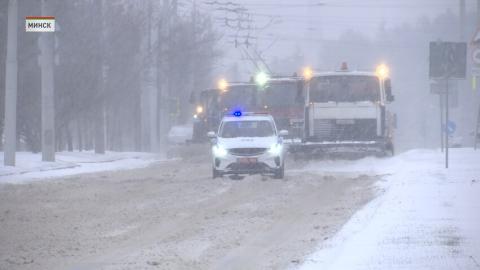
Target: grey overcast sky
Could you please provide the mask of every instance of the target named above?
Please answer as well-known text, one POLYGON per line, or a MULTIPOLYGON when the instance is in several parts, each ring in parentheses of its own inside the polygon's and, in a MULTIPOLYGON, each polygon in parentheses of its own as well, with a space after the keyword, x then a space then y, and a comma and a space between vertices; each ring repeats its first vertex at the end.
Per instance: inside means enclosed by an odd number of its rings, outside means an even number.
MULTIPOLYGON (((199 7, 202 11, 213 12, 217 27, 223 35, 222 48, 227 56, 219 68, 228 68, 234 62, 241 58, 241 53, 234 47, 235 35, 241 36, 236 40, 242 42, 248 36, 249 42, 257 43, 260 50, 264 51, 264 55, 268 61, 275 57, 280 57, 291 54, 294 49, 300 45, 305 53, 306 57, 315 58, 315 52, 308 54, 318 44, 318 40, 328 40, 337 38, 340 34, 351 29, 373 37, 382 23, 387 29, 406 23, 414 23, 422 16, 432 17, 449 9, 454 13, 459 13, 459 0, 307 0, 227 0, 196 0, 199 7), (233 13, 218 9, 218 2, 223 7, 234 7, 224 4, 228 2, 241 5, 246 8, 251 16, 253 30, 237 32, 225 26, 225 18, 234 18, 233 13)), ((466 0, 467 10, 472 10, 476 8, 476 0, 466 0)), ((228 21, 228 23, 234 25, 236 21, 228 21)), ((244 22, 243 27, 248 26, 248 22, 244 22)))

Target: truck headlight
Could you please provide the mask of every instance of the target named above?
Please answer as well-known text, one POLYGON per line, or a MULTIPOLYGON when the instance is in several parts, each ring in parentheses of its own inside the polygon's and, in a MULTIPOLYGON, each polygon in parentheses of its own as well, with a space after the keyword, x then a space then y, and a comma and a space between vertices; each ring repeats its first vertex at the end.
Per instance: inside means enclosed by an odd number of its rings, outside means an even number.
POLYGON ((227 155, 227 151, 226 149, 219 145, 216 145, 212 147, 212 151, 214 156, 217 157, 222 158, 226 156, 227 155))
POLYGON ((268 151, 268 153, 274 156, 278 156, 282 153, 283 147, 283 145, 281 144, 275 143, 277 144, 273 144, 268 151))

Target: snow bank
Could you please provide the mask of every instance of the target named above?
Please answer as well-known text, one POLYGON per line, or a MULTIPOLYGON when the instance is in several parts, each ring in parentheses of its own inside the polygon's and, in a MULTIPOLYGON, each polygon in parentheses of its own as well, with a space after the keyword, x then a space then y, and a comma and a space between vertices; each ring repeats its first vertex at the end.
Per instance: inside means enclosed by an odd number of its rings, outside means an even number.
POLYGON ((163 156, 155 154, 131 152, 108 152, 104 155, 97 155, 90 151, 84 152, 64 152, 56 153, 56 162, 41 162, 41 154, 35 154, 27 152, 18 152, 16 156, 16 167, 3 165, 4 154, 0 151, 0 183, 21 183, 51 178, 104 171, 121 170, 145 167, 153 163, 164 159, 163 156))
POLYGON ((450 169, 444 169, 444 156, 439 151, 421 150, 413 150, 392 158, 381 159, 367 158, 359 161, 323 162, 311 165, 307 170, 336 171, 341 172, 362 172, 383 175, 384 182, 380 182, 379 186, 386 191, 353 216, 335 237, 321 244, 316 252, 307 258, 299 270, 322 269, 480 269, 480 151, 476 152, 470 149, 452 149, 450 169))

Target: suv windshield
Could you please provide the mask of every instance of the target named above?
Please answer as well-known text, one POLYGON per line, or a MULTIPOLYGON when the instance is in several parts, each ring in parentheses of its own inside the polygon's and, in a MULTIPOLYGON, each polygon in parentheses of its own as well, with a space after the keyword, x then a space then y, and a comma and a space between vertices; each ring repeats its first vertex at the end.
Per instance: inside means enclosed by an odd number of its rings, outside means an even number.
POLYGON ((378 101, 380 93, 380 86, 378 78, 374 76, 361 76, 336 75, 332 76, 324 76, 312 79, 310 89, 310 100, 313 102, 346 102, 369 101, 378 101))
POLYGON ((220 133, 220 137, 225 138, 250 137, 267 137, 275 135, 273 127, 271 121, 262 120, 260 121, 228 121, 223 123, 220 133))

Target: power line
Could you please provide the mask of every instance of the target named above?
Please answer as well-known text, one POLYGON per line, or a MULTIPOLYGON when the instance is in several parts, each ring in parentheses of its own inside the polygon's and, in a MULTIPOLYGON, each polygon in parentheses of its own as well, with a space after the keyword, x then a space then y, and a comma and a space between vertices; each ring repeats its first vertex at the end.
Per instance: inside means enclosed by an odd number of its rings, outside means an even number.
POLYGON ((248 6, 263 8, 270 8, 268 9, 275 8, 294 8, 317 7, 321 7, 325 6, 325 3, 317 2, 319 3, 305 4, 279 4, 277 3, 273 4, 261 3, 246 4, 244 5, 248 6))

